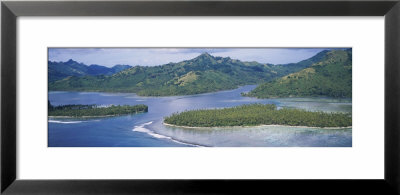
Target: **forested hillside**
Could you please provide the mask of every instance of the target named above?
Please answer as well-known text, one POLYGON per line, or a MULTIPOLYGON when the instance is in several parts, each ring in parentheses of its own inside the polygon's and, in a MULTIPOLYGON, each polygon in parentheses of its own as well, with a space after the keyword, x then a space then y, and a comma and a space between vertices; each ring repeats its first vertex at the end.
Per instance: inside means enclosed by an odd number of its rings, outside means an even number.
POLYGON ((352 49, 347 49, 345 50, 332 50, 324 54, 319 62, 315 62, 309 67, 295 73, 289 74, 278 79, 260 85, 250 92, 243 95, 261 98, 282 97, 299 97, 322 96, 345 98, 352 97, 352 49))
POLYGON ((180 62, 156 66, 138 66, 132 67, 122 66, 116 66, 108 70, 96 65, 86 66, 71 60, 61 65, 57 64, 49 65, 49 90, 58 91, 91 91, 114 92, 130 92, 145 96, 163 96, 196 94, 237 88, 242 85, 257 84, 262 84, 247 95, 261 98, 295 96, 318 96, 347 97, 351 96, 351 49, 349 50, 325 50, 308 59, 295 63, 280 65, 264 64, 256 62, 245 62, 227 57, 215 57, 207 53, 201 55, 193 59, 180 62), (54 74, 54 70, 60 70, 64 75, 54 74), (61 76, 66 78, 58 80, 61 76), (112 74, 113 71, 118 73, 112 74))
POLYGON ((86 91, 128 92, 133 92, 145 96, 160 96, 181 95, 196 94, 236 88, 241 85, 262 83, 283 75, 282 70, 288 71, 281 67, 274 68, 273 65, 263 64, 256 62, 244 62, 226 57, 215 57, 207 53, 205 53, 195 58, 177 63, 171 63, 163 65, 150 67, 146 66, 136 66, 112 75, 86 76, 81 77, 73 76, 57 81, 49 83, 49 90, 86 91))

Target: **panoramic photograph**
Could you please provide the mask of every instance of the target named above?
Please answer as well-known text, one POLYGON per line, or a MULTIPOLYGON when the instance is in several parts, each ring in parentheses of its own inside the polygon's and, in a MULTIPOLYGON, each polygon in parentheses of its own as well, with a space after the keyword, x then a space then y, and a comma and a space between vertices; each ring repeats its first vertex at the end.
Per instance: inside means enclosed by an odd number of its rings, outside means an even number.
POLYGON ((352 147, 352 48, 113 48, 58 48, 48 48, 48 147, 352 147))

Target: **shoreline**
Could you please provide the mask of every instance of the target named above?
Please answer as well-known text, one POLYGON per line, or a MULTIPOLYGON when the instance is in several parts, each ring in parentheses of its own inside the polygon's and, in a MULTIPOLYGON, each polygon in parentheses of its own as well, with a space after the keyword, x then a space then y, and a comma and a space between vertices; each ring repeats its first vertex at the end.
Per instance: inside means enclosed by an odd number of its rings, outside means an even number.
POLYGON ((270 127, 289 127, 306 128, 324 129, 343 129, 352 128, 352 126, 344 127, 318 127, 300 126, 280 125, 273 125, 275 124, 269 125, 264 125, 266 124, 251 126, 224 126, 206 127, 200 127, 182 126, 170 124, 163 122, 163 125, 168 126, 182 128, 200 129, 213 128, 242 128, 259 127, 265 127, 263 126, 270 127))
POLYGON ((122 116, 126 115, 130 115, 144 113, 146 112, 136 112, 138 113, 125 114, 109 115, 93 116, 48 116, 48 118, 94 118, 109 117, 122 116))
POLYGON ((200 93, 191 94, 183 95, 167 95, 163 96, 141 95, 137 94, 137 92, 128 92, 110 91, 92 90, 81 90, 83 91, 77 90, 48 90, 48 93, 53 92, 69 92, 86 93, 84 92, 91 93, 104 93, 123 94, 133 94, 137 96, 137 97, 146 98, 157 98, 157 97, 161 98, 176 97, 189 96, 204 95, 222 92, 227 91, 235 90, 248 85, 245 85, 241 86, 237 86, 236 88, 230 89, 226 89, 215 91, 206 92, 200 93))
MULTIPOLYGON (((214 91, 200 93, 181 95, 165 95, 161 96, 145 95, 140 95, 136 93, 138 92, 112 91, 90 90, 52 90, 48 91, 48 93, 53 92, 71 92, 86 93, 84 92, 91 93, 101 93, 122 94, 132 94, 138 97, 143 98, 163 98, 174 97, 191 96, 204 95, 223 92, 226 92, 239 89, 239 88, 247 86, 254 86, 256 87, 260 84, 250 84, 248 85, 240 85, 235 88, 231 89, 226 89, 214 91)), ((315 98, 332 99, 336 99, 345 100, 350 99, 351 101, 345 103, 352 103, 352 97, 344 97, 338 98, 340 97, 320 96, 290 96, 286 97, 274 96, 269 97, 261 98, 254 96, 252 96, 242 95, 243 91, 240 96, 242 97, 246 97, 258 99, 263 100, 272 99, 270 100, 281 99, 286 99, 307 98, 311 99, 315 98)), ((245 94, 249 93, 247 92, 248 93, 243 93, 245 94)))

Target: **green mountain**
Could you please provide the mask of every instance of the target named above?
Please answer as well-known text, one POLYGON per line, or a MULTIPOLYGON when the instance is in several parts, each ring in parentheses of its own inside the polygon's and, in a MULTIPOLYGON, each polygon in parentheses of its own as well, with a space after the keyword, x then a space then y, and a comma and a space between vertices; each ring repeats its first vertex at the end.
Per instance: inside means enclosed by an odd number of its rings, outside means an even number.
POLYGON ((250 92, 243 95, 261 98, 282 97, 301 97, 318 96, 341 97, 352 97, 352 49, 347 49, 345 50, 334 50, 322 52, 318 54, 319 61, 314 61, 310 67, 304 69, 260 85, 250 92))
POLYGON ((280 76, 284 76, 287 75, 291 73, 297 72, 301 70, 309 67, 313 64, 319 62, 324 59, 324 58, 326 55, 330 50, 324 50, 318 53, 314 56, 308 59, 306 59, 296 63, 292 63, 280 65, 276 65, 272 66, 274 70, 280 74, 280 76))
POLYGON ((196 94, 236 88, 241 85, 263 83, 279 76, 271 67, 271 65, 263 64, 256 62, 244 62, 226 57, 215 57, 205 53, 195 58, 177 63, 171 63, 158 66, 137 66, 130 68, 109 76, 102 75, 94 76, 85 76, 81 77, 75 76, 71 76, 61 80, 49 83, 49 90, 86 91, 134 92, 139 95, 150 96, 160 96, 181 95, 196 94))
POLYGON ((95 65, 91 65, 89 66, 82 63, 79 63, 71 59, 65 62, 55 62, 49 61, 48 64, 48 72, 49 82, 52 82, 66 78, 70 76, 77 76, 77 77, 89 75, 111 75, 119 72, 126 69, 130 68, 132 66, 126 65, 117 65, 111 68, 105 67, 106 66, 95 65))
POLYGON ((264 64, 256 62, 245 62, 227 57, 214 57, 206 52, 195 58, 176 63, 171 63, 158 66, 137 66, 126 69, 111 75, 72 75, 60 80, 54 80, 49 82, 49 90, 60 91, 92 91, 115 92, 132 92, 144 96, 157 96, 186 95, 204 93, 237 88, 239 86, 244 85, 264 83, 294 72, 307 68, 314 64, 323 60, 329 51, 323 51, 310 58, 297 63, 281 65, 264 64))

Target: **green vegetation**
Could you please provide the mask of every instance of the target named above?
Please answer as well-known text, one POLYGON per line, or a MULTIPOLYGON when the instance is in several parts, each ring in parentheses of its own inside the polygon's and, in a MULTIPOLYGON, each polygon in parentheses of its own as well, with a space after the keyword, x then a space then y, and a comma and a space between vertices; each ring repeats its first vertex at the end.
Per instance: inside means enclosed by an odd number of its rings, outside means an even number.
POLYGON ((179 126, 200 127, 240 126, 272 125, 304 126, 315 127, 347 127, 352 125, 351 113, 336 113, 314 112, 302 110, 284 108, 278 110, 275 104, 249 104, 230 108, 186 111, 184 112, 174 114, 164 119, 165 123, 179 126))
POLYGON ((189 95, 237 88, 238 86, 263 83, 310 66, 324 56, 325 51, 309 59, 296 63, 285 65, 279 65, 263 64, 256 62, 244 62, 226 57, 215 57, 205 53, 193 59, 180 62, 151 67, 141 66, 136 66, 122 71, 112 75, 102 75, 92 76, 88 75, 82 76, 72 75, 61 80, 53 81, 49 81, 49 90, 58 91, 91 91, 114 92, 127 92, 136 93, 142 96, 158 96, 189 95))
POLYGON ((144 105, 136 105, 132 106, 126 105, 120 105, 116 106, 114 105, 107 107, 99 107, 95 105, 70 105, 52 106, 49 101, 48 106, 48 116, 71 117, 90 117, 107 116, 111 116, 140 113, 148 111, 148 106, 144 105))
POLYGON ((272 66, 273 70, 277 72, 279 75, 279 77, 283 76, 296 72, 300 71, 303 69, 310 67, 312 64, 317 63, 323 60, 330 51, 331 50, 323 50, 314 56, 308 59, 300 61, 301 62, 296 63, 292 63, 280 65, 274 65, 272 66))
POLYGON ((352 52, 351 48, 346 50, 333 50, 325 53, 319 62, 315 62, 311 66, 300 71, 260 85, 249 93, 242 95, 260 98, 283 97, 299 97, 322 96, 326 96, 339 98, 348 97, 352 97, 352 52))

